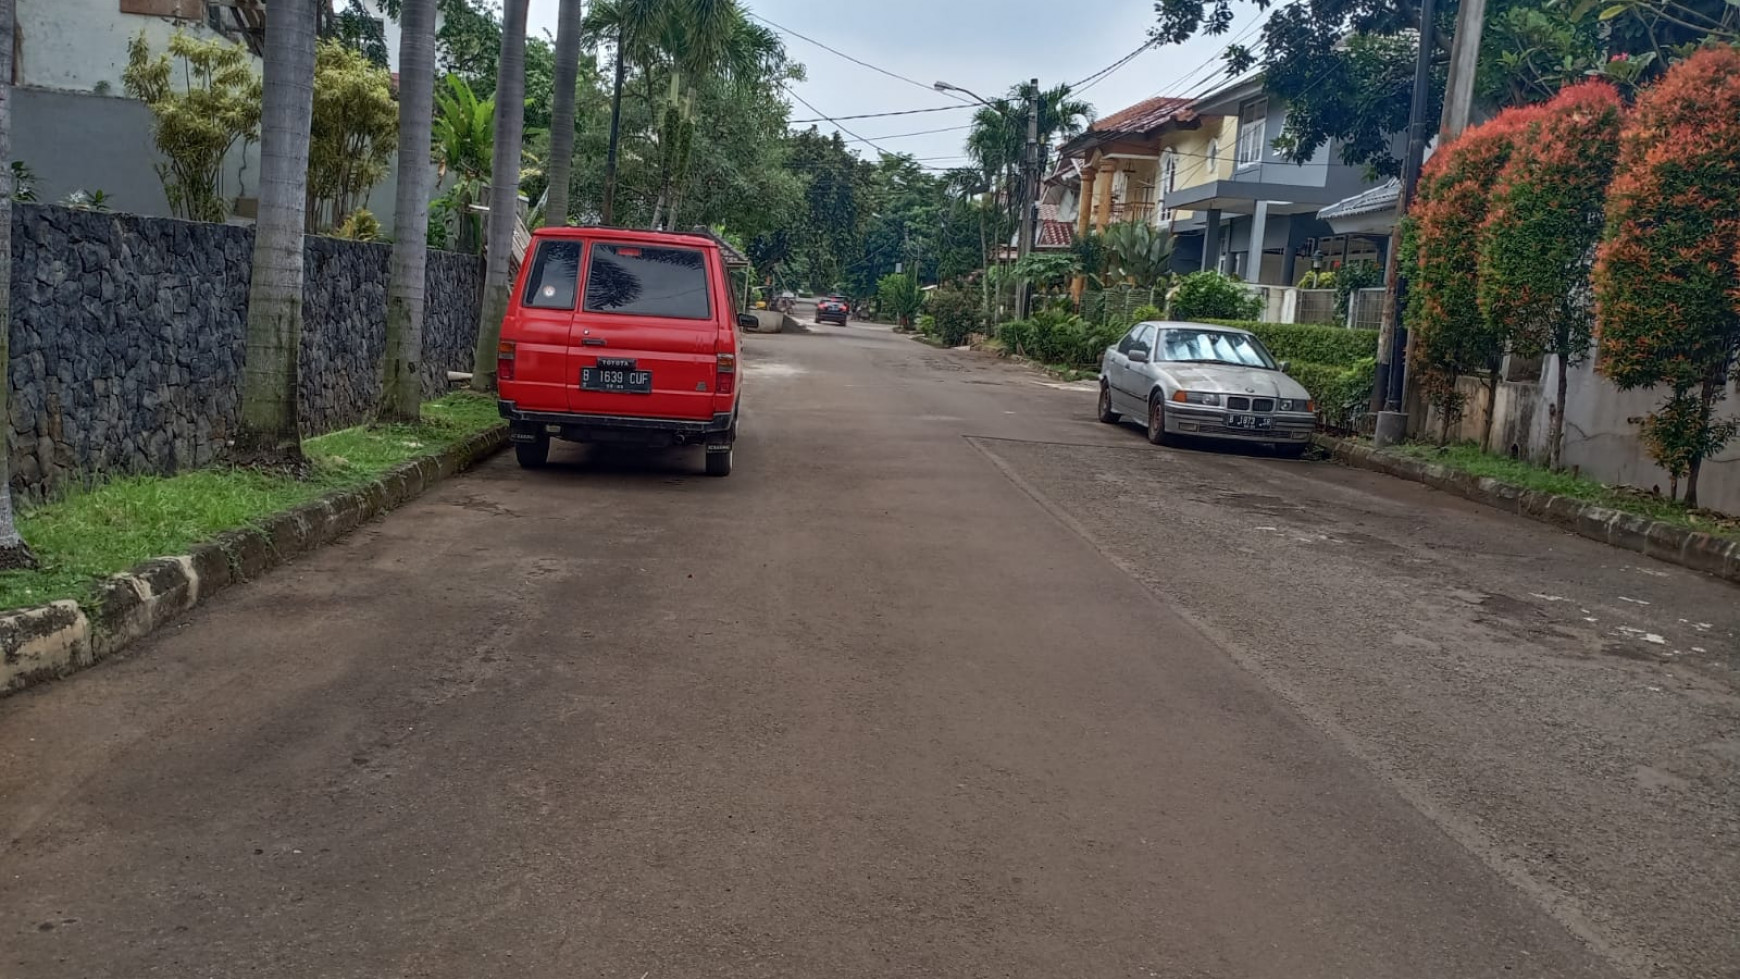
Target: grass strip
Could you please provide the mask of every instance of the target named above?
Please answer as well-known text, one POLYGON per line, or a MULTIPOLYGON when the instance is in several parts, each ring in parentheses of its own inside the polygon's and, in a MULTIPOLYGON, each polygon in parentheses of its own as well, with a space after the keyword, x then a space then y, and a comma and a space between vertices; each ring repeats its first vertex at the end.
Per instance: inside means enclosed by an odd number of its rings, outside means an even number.
POLYGON ((1740 539, 1740 518, 1712 511, 1691 508, 1658 495, 1629 487, 1615 487, 1569 471, 1554 471, 1525 461, 1483 452, 1475 444, 1465 443, 1441 447, 1428 444, 1410 443, 1385 450, 1481 477, 1491 478, 1527 489, 1550 493, 1725 538, 1740 539))
POLYGON ((401 463, 442 450, 501 423, 494 398, 460 392, 425 404, 418 425, 359 426, 306 440, 303 447, 313 470, 306 479, 242 469, 210 468, 163 476, 130 476, 23 510, 18 516, 19 529, 40 560, 37 570, 0 573, 0 610, 32 606, 63 599, 84 599, 93 582, 152 558, 186 553, 193 544, 245 527, 333 491, 363 484, 401 463))

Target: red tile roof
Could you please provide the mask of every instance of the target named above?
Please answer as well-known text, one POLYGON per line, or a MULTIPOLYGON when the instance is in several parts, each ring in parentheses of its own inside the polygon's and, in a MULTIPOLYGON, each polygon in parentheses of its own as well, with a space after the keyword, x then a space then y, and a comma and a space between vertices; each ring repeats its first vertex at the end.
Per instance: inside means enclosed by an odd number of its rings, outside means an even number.
POLYGON ((1144 132, 1159 127, 1170 120, 1187 121, 1193 114, 1187 111, 1192 99, 1161 96, 1147 99, 1094 121, 1087 129, 1087 133, 1135 133, 1144 132))

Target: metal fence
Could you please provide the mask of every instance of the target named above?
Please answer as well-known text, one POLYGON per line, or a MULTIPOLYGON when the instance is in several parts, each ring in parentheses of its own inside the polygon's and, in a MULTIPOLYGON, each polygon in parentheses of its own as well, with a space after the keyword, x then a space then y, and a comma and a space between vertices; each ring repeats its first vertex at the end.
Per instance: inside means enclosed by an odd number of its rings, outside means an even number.
POLYGON ((1380 327, 1381 323, 1385 289, 1381 288, 1358 289, 1350 295, 1348 325, 1352 327, 1376 329, 1380 327))
POLYGON ((1164 307, 1166 297, 1164 289, 1129 286, 1117 286, 1103 290, 1090 290, 1083 293, 1080 306, 1080 315, 1085 319, 1095 323, 1123 326, 1134 322, 1134 311, 1143 306, 1164 307))
POLYGON ((1296 308, 1292 322, 1303 324, 1339 324, 1340 320, 1336 312, 1336 294, 1334 290, 1322 289, 1298 289, 1295 293, 1296 308))

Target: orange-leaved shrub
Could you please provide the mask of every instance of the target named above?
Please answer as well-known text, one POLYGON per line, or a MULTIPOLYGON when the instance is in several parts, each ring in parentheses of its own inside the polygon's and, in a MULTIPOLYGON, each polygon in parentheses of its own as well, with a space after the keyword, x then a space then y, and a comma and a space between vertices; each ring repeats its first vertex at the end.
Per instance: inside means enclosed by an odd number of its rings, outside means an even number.
POLYGON ((1590 280, 1594 253, 1603 232, 1606 191, 1614 171, 1625 108, 1618 90, 1605 81, 1594 80, 1570 86, 1539 107, 1516 138, 1513 150, 1492 187, 1490 205, 1480 236, 1477 290, 1481 314, 1507 337, 1512 351, 1527 356, 1553 355, 1558 359, 1557 384, 1549 438, 1549 464, 1556 469, 1560 465, 1568 370, 1587 357, 1591 345, 1594 315, 1590 280))
POLYGON ((1490 189, 1510 156, 1516 139, 1538 114, 1538 107, 1509 108, 1488 122, 1469 129, 1439 148, 1426 162, 1404 224, 1402 262, 1408 274, 1407 319, 1410 366, 1423 393, 1443 417, 1445 435, 1463 403, 1456 386, 1459 377, 1477 369, 1496 370, 1505 348, 1505 336, 1482 314, 1478 301, 1480 235, 1488 213, 1490 189))
POLYGON ((1606 202, 1606 231, 1598 253, 1594 277, 1599 370, 1624 389, 1664 386, 1669 395, 1645 423, 1642 434, 1656 461, 1669 473, 1674 496, 1683 477, 1687 504, 1697 503, 1697 477, 1703 460, 1721 449, 1740 427, 1733 418, 1717 414, 1740 343, 1740 126, 1740 49, 1713 46, 1695 53, 1642 92, 1622 131, 1617 168, 1606 202))

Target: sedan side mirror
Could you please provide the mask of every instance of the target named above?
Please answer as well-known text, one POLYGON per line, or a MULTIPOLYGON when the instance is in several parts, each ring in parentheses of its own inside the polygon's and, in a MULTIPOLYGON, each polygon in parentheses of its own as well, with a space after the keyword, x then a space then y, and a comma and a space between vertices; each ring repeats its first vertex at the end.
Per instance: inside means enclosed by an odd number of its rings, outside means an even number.
POLYGON ((1135 347, 1130 350, 1127 355, 1128 360, 1133 363, 1148 363, 1150 359, 1149 351, 1140 347, 1135 347))
POLYGON ((747 329, 755 329, 759 327, 759 321, 757 317, 749 313, 739 313, 737 317, 737 324, 740 328, 747 329))
POLYGON ((1282 373, 1290 373, 1290 362, 1283 360, 1278 363, 1278 370, 1282 373))

